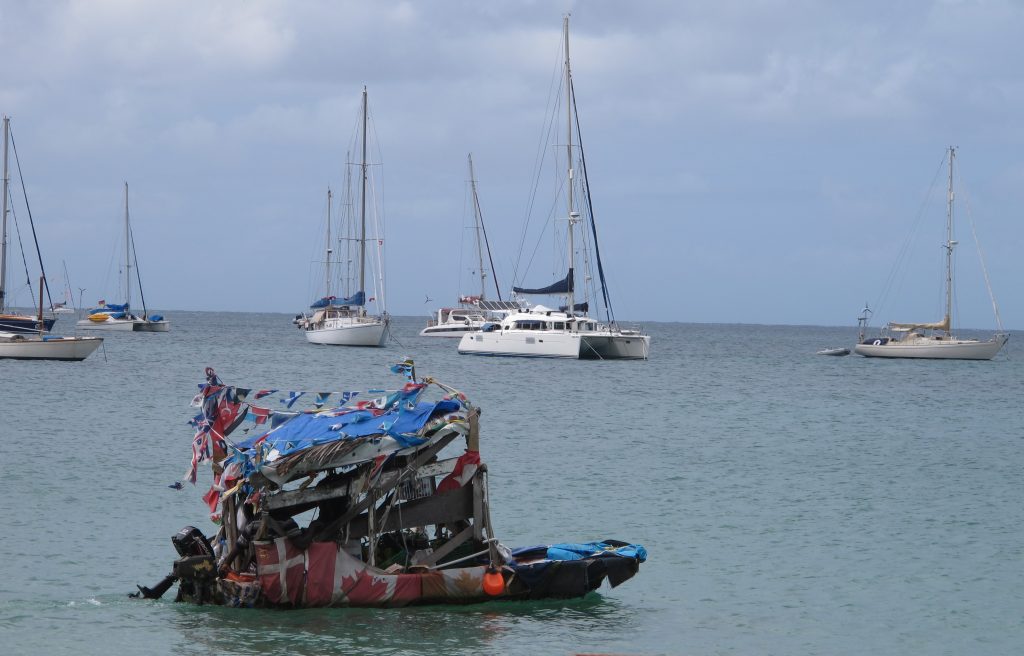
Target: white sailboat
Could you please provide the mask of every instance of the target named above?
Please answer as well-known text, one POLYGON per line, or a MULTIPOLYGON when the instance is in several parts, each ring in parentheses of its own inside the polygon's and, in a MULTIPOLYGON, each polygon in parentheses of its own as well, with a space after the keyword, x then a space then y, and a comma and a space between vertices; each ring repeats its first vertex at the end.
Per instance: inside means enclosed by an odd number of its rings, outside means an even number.
POLYGON ((952 331, 954 272, 952 259, 954 247, 959 243, 953 239, 954 199, 953 177, 954 171, 955 148, 949 147, 948 152, 948 175, 946 240, 943 246, 945 253, 945 316, 939 322, 903 323, 890 322, 882 334, 876 337, 865 339, 863 330, 870 312, 865 308, 861 324, 860 343, 855 346, 854 352, 867 357, 941 359, 990 360, 999 352, 1009 337, 1002 329, 994 297, 992 301, 997 323, 997 332, 988 340, 969 339, 956 336, 952 331))
POLYGON ((148 313, 142 289, 130 220, 128 200, 128 186, 127 181, 124 185, 124 228, 125 250, 124 275, 124 304, 100 302, 101 307, 91 310, 87 318, 80 320, 76 324, 78 328, 88 330, 101 330, 131 332, 169 332, 169 322, 161 315, 148 313), (140 317, 131 311, 133 268, 138 286, 143 312, 140 317))
MULTIPOLYGON (((315 311, 311 317, 301 320, 300 324, 309 343, 332 345, 380 347, 385 343, 390 319, 384 308, 382 267, 380 253, 383 239, 376 239, 377 245, 378 290, 375 298, 366 299, 367 196, 369 171, 367 157, 368 106, 367 91, 364 86, 362 102, 361 161, 359 170, 361 178, 360 211, 360 229, 357 244, 359 255, 359 284, 357 292, 345 298, 338 299, 328 294, 310 307, 315 311), (373 316, 367 312, 366 303, 375 300, 381 313, 373 316)), ((330 286, 330 272, 331 246, 328 238, 327 277, 330 286)))
POLYGON ((538 305, 526 310, 512 312, 498 323, 485 326, 479 331, 463 335, 457 349, 461 354, 582 359, 648 359, 650 337, 639 330, 620 328, 614 321, 596 237, 596 229, 590 207, 585 164, 582 155, 582 144, 578 137, 569 53, 569 19, 567 15, 563 22, 564 60, 564 95, 567 123, 566 162, 568 274, 564 279, 542 288, 513 287, 514 293, 528 295, 550 295, 566 298, 565 307, 556 309, 538 305), (577 304, 576 275, 575 231, 581 222, 580 230, 591 228, 604 302, 608 317, 608 322, 600 322, 587 316, 589 301, 577 304), (577 209, 575 196, 577 184, 585 202, 577 209), (573 138, 577 136, 579 162, 577 167, 573 138), (581 220, 580 208, 588 214, 581 220))
POLYGON ((74 304, 69 277, 67 270, 66 262, 62 262, 64 277, 64 300, 54 304, 53 311, 56 314, 74 314, 76 311, 74 304))
MULTIPOLYGON (((38 330, 38 318, 12 312, 7 295, 7 271, 9 263, 7 254, 8 238, 8 217, 10 204, 9 183, 9 147, 11 138, 9 117, 3 116, 3 127, 2 180, 0 182, 0 227, 0 331, 8 333, 31 333, 38 330)), ((42 318, 44 330, 49 331, 55 322, 57 317, 50 316, 42 318)))
POLYGON ((460 338, 467 333, 479 331, 482 327, 502 318, 512 312, 519 309, 519 304, 513 301, 506 301, 502 299, 483 220, 477 189, 477 183, 474 172, 472 153, 468 157, 472 205, 474 216, 474 229, 476 252, 476 272, 479 278, 479 293, 472 295, 459 295, 459 307, 444 307, 437 310, 435 317, 430 319, 427 326, 420 331, 420 336, 460 338), (498 301, 487 300, 487 285, 488 269, 489 265, 498 301), (484 261, 484 250, 487 255, 487 262, 484 261))
POLYGON ((103 339, 98 337, 60 336, 46 334, 43 313, 43 297, 45 285, 45 278, 40 276, 40 284, 36 334, 0 330, 0 359, 41 360, 82 361, 94 352, 102 343, 103 339))

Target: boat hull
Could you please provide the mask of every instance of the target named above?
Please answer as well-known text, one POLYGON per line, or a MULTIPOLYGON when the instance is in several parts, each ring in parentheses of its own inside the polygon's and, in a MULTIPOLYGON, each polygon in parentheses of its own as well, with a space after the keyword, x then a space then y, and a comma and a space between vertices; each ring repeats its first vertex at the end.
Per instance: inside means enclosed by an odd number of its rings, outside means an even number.
POLYGON ((133 332, 169 332, 169 321, 165 320, 155 321, 144 320, 140 321, 137 321, 133 327, 133 332))
POLYGON ((487 593, 484 582, 489 567, 474 563, 466 566, 393 573, 369 566, 334 543, 313 542, 303 551, 284 537, 273 541, 255 543, 257 565, 255 574, 211 580, 206 572, 216 569, 211 556, 184 558, 174 563, 173 572, 179 579, 177 601, 228 606, 295 609, 322 607, 353 607, 388 608, 434 604, 464 604, 496 601, 580 598, 601 586, 606 579, 615 587, 633 577, 646 556, 599 555, 571 560, 534 559, 529 562, 512 562, 501 567, 502 584, 499 589, 487 593))
POLYGON ((135 320, 116 319, 109 316, 105 321, 95 321, 88 319, 84 319, 76 322, 76 328, 83 330, 95 330, 116 331, 131 332, 135 330, 135 320))
POLYGON ((1005 335, 998 335, 988 341, 964 340, 916 340, 910 343, 878 339, 868 343, 857 344, 854 348, 854 352, 865 357, 921 359, 992 360, 1009 338, 1005 335))
POLYGON ((82 361, 93 353, 102 343, 102 338, 96 337, 26 337, 19 339, 23 335, 16 335, 14 339, 6 340, 0 340, 0 359, 82 361))
POLYGON ((517 357, 560 358, 575 359, 648 359, 650 339, 648 335, 612 333, 589 333, 558 331, 513 330, 468 333, 462 337, 458 349, 459 354, 517 357))
POLYGON ((307 341, 314 344, 350 346, 382 347, 386 341, 388 320, 364 320, 350 321, 343 318, 339 320, 328 320, 323 327, 308 328, 305 333, 307 341))
MULTIPOLYGON (((0 331, 14 333, 39 333, 39 322, 38 318, 24 315, 16 315, 0 314, 0 331)), ((50 331, 56 321, 56 317, 44 317, 43 322, 45 331, 50 331)))

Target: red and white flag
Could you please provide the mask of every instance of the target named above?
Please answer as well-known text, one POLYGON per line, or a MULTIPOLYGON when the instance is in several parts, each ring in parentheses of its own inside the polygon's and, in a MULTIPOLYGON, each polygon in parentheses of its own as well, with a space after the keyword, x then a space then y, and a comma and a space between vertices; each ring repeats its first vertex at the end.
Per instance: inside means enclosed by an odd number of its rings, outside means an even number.
POLYGON ((465 485, 476 473, 479 468, 481 462, 480 455, 478 451, 467 450, 457 461, 451 474, 445 477, 438 486, 436 492, 439 493, 456 489, 465 485))
POLYGON ((298 604, 302 598, 305 575, 305 563, 304 552, 299 550, 286 538, 281 537, 271 542, 256 542, 255 545, 260 586, 265 597, 274 604, 298 604))

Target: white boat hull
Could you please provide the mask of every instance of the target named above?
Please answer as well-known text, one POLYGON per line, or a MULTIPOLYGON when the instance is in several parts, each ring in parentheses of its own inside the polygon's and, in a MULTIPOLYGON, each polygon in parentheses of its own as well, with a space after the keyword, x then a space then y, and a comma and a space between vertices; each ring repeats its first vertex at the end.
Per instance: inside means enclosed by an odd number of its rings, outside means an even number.
POLYGON ((76 322, 77 329, 86 330, 99 330, 133 332, 169 332, 169 321, 165 320, 157 321, 152 321, 137 319, 116 319, 108 317, 105 321, 93 321, 89 319, 84 319, 76 322))
POLYGON ((102 343, 103 339, 98 337, 58 337, 54 336, 43 338, 32 336, 17 335, 13 337, 0 338, 0 358, 13 359, 80 361, 85 359, 97 349, 102 343))
POLYGON ((127 320, 108 318, 103 321, 94 321, 87 319, 80 320, 76 323, 77 329, 88 330, 122 331, 129 332, 134 329, 132 320, 127 320))
POLYGON ((939 340, 917 339, 910 341, 904 340, 898 341, 877 339, 870 343, 856 344, 853 352, 866 357, 934 359, 991 360, 999 352, 1008 339, 1008 335, 997 335, 988 341, 945 339, 939 340))
POLYGON ((584 359, 647 359, 649 351, 649 336, 617 333, 586 333, 561 331, 509 330, 494 330, 486 332, 474 332, 463 336, 457 349, 460 354, 521 357, 534 357, 584 359))
POLYGON ((305 332, 307 341, 314 344, 377 347, 382 347, 386 341, 388 321, 384 319, 370 318, 362 318, 355 320, 344 318, 332 320, 327 320, 322 327, 315 327, 307 328, 305 332))

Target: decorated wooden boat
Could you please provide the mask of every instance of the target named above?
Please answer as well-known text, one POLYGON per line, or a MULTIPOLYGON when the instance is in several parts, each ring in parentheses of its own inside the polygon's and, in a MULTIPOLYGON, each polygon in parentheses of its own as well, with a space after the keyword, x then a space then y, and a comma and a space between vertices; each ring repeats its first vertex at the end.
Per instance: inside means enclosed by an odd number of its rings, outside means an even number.
POLYGON ((194 484, 200 462, 212 464, 213 485, 204 497, 219 528, 212 537, 189 525, 171 539, 178 555, 169 574, 153 588, 140 586, 136 597, 159 598, 177 583, 177 601, 245 607, 301 608, 331 606, 377 607, 531 599, 582 597, 607 581, 614 587, 635 575, 647 554, 643 546, 611 539, 510 549, 500 542, 491 521, 486 465, 480 457, 480 411, 460 392, 429 377, 417 382, 411 360, 391 368, 408 378, 402 389, 336 393, 248 389, 223 384, 210 368, 194 404, 202 410, 192 421, 196 427, 189 478, 194 484), (249 422, 260 428, 241 440, 231 437, 249 422), (314 401, 307 410, 292 409, 303 396, 314 401), (261 405, 276 394, 284 409, 261 405), (326 403, 333 395, 342 402, 335 407, 326 403))

